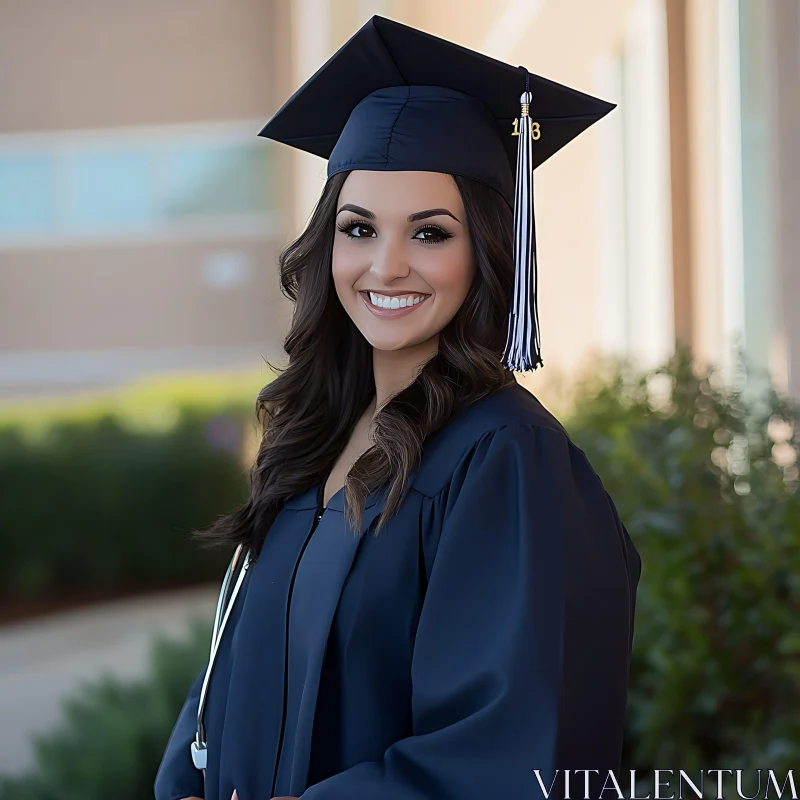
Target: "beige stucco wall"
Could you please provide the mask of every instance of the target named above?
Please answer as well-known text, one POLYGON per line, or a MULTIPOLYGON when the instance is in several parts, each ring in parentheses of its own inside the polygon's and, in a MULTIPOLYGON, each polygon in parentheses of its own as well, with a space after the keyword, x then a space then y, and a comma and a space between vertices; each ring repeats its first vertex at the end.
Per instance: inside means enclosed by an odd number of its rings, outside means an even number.
POLYGON ((238 0, 229 3, 216 0, 139 0, 135 3, 108 2, 103 0, 38 0, 34 2, 0 0, 0 84, 3 101, 0 105, 0 132, 106 127, 266 116, 272 96, 271 74, 276 68, 270 0, 238 0))
POLYGON ((67 351, 118 348, 157 348, 230 346, 238 344, 265 345, 279 337, 287 318, 275 277, 276 243, 249 242, 221 238, 213 243, 197 242, 77 247, 55 251, 32 249, 0 253, 0 273, 6 290, 0 293, 0 340, 4 351, 45 350, 67 351), (207 278, 209 260, 217 254, 232 252, 247 265, 245 279, 238 285, 217 288, 207 278))

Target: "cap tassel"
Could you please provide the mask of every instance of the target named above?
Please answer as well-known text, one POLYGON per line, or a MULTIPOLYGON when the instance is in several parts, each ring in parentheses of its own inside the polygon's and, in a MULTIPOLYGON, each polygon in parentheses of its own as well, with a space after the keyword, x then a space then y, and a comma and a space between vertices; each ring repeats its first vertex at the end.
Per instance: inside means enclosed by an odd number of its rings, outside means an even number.
POLYGON ((543 364, 540 354, 539 325, 536 300, 537 292, 537 265, 533 200, 533 156, 532 152, 533 130, 529 110, 533 95, 528 91, 529 79, 526 73, 526 92, 521 96, 514 210, 514 243, 515 283, 513 305, 509 315, 508 335, 504 355, 504 362, 509 369, 520 372, 532 371, 543 364))

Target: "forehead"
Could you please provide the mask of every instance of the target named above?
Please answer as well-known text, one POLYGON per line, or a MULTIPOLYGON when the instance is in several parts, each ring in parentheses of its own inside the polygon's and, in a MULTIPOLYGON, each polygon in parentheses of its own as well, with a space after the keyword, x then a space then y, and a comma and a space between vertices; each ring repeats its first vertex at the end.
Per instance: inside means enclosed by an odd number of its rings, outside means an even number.
POLYGON ((339 196, 339 205, 350 203, 360 205, 377 214, 406 216, 417 211, 433 208, 444 207, 456 213, 464 208, 461 197, 454 180, 449 174, 436 172, 404 171, 354 170, 349 174, 342 187, 339 196))

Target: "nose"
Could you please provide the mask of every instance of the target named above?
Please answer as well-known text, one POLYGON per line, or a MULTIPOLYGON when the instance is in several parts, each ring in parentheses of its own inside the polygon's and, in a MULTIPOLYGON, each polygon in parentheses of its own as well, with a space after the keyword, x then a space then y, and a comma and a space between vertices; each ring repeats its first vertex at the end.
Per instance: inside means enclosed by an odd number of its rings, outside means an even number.
POLYGON ((395 279, 407 277, 410 273, 410 266, 402 237, 395 237, 383 236, 380 247, 376 249, 374 259, 369 272, 384 284, 389 284, 395 279))

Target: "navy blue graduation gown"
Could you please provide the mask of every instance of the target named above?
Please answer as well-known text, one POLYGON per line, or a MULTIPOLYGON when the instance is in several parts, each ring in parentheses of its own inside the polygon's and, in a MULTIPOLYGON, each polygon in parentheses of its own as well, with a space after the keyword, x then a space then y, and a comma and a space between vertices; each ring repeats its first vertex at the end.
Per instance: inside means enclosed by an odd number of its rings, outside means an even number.
MULTIPOLYGON (((642 562, 596 473, 556 419, 525 389, 514 383, 465 408, 427 442, 399 511, 376 538, 373 527, 386 499, 382 489, 366 501, 361 537, 345 526, 342 490, 333 497, 316 525, 319 485, 288 499, 269 532, 258 560, 249 568, 223 638, 210 683, 206 712, 208 756, 206 800, 229 800, 235 787, 241 800, 265 800, 287 794, 310 800, 514 800, 543 797, 535 769, 546 787, 562 771, 596 769, 603 777, 620 766, 635 596, 642 562)), ((156 800, 204 796, 202 777, 190 760, 202 672, 191 688, 166 749, 155 783, 156 800)), ((583 796, 583 774, 572 778, 573 796, 583 796)), ((597 798, 600 784, 592 772, 592 794, 597 798)))

